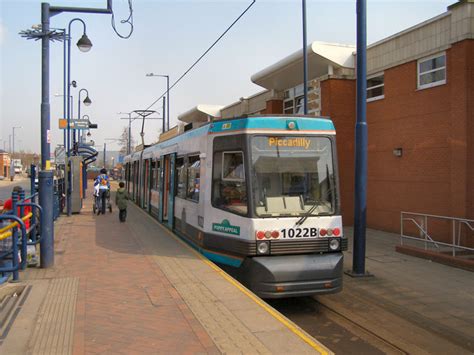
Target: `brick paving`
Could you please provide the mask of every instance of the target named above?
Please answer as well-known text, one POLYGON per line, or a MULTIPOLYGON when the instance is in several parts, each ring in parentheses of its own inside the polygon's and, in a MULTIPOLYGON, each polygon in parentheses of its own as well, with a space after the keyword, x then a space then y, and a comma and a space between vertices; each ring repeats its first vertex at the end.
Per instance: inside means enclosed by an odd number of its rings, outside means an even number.
POLYGON ((73 354, 116 353, 190 353, 218 353, 218 350, 202 326, 189 310, 156 264, 149 261, 144 251, 130 230, 128 223, 119 223, 117 213, 94 216, 86 206, 82 213, 71 217, 73 223, 65 219, 56 231, 58 243, 55 249, 60 251, 54 270, 37 270, 31 278, 66 277, 77 277, 79 281, 74 327, 73 354))

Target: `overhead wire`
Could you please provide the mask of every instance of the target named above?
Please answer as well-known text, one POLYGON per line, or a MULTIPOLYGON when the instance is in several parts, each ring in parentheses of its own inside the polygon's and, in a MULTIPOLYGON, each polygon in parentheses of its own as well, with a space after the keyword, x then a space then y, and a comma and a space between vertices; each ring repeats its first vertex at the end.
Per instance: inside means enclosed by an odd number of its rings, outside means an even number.
POLYGON ((209 53, 212 49, 227 33, 247 12, 254 4, 257 0, 253 0, 247 8, 230 24, 227 28, 205 51, 178 79, 168 88, 170 89, 166 91, 148 106, 146 109, 147 110, 154 106, 159 100, 165 96, 167 91, 169 92, 173 88, 201 61, 201 59, 209 53))

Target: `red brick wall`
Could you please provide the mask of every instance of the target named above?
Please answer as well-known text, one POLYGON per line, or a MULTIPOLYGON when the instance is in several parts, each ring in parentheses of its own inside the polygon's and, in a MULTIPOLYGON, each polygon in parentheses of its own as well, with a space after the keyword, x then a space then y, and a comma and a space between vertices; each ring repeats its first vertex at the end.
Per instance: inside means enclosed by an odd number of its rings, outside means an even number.
POLYGON ((275 99, 271 100, 268 100, 266 103, 266 109, 261 112, 263 114, 282 114, 283 112, 283 100, 275 99))
MULTIPOLYGON (((417 62, 415 61, 385 70, 385 98, 367 104, 368 136, 368 196, 367 225, 372 228, 395 232, 400 231, 400 211, 406 211, 440 215, 473 218, 474 210, 474 40, 465 40, 447 49, 447 84, 417 91, 417 62), (393 155, 393 148, 403 148, 403 156, 399 158, 393 155)), ((353 225, 354 146, 355 104, 356 97, 355 80, 329 79, 321 83, 322 114, 332 118, 336 126, 343 216, 345 225, 353 225)), ((440 230, 446 230, 442 225, 440 230)))
POLYGON ((367 109, 369 133, 369 141, 368 226, 391 231, 400 231, 400 210, 415 212, 449 216, 465 217, 467 213, 466 195, 467 161, 467 120, 466 59, 465 50, 467 42, 453 45, 447 52, 447 84, 423 90, 417 90, 417 62, 415 61, 389 69, 385 71, 385 99, 368 103, 367 109), (403 155, 400 159, 392 155, 392 150, 398 147, 403 148, 403 155))
POLYGON ((466 160, 467 170, 467 200, 466 204, 467 214, 467 218, 474 219, 474 40, 462 42, 465 46, 466 64, 466 73, 465 78, 467 89, 467 125, 466 129, 467 135, 467 156, 466 160))
POLYGON ((342 212, 344 225, 353 225, 354 193, 354 143, 355 111, 355 102, 356 98, 355 81, 351 80, 332 79, 321 82, 321 111, 323 116, 329 116, 333 121, 336 128, 336 133, 339 169, 342 212))

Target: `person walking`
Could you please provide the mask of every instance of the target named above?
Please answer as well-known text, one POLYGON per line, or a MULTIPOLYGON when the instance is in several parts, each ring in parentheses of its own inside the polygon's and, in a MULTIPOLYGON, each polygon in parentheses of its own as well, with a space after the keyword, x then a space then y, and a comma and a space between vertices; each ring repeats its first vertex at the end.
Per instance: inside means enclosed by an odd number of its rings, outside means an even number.
POLYGON ((116 193, 115 202, 119 210, 119 218, 120 222, 124 222, 126 221, 127 211, 127 201, 129 198, 127 191, 125 190, 125 186, 124 182, 119 182, 119 187, 116 193))

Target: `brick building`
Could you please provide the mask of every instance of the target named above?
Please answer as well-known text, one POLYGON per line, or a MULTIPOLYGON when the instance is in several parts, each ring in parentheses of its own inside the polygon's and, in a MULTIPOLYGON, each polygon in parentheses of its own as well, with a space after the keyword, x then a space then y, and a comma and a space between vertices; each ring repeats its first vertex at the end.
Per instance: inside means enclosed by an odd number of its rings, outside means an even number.
MULTIPOLYGON (((368 157, 368 200, 367 223, 369 227, 394 232, 400 231, 400 211, 406 211, 474 219, 474 0, 464 0, 449 6, 445 13, 370 45, 367 50, 367 116, 369 136, 368 157)), ((343 218, 346 225, 353 225, 354 167, 354 132, 356 112, 355 59, 355 46, 314 42, 308 48, 309 90, 309 114, 329 116, 336 124, 343 218)), ((303 91, 303 64, 302 51, 298 51, 252 76, 251 80, 266 90, 222 108, 218 117, 237 117, 243 114, 267 113, 302 113, 303 91)))
POLYGON ((6 178, 10 176, 10 157, 9 153, 5 151, 0 149, 0 176, 6 178))

